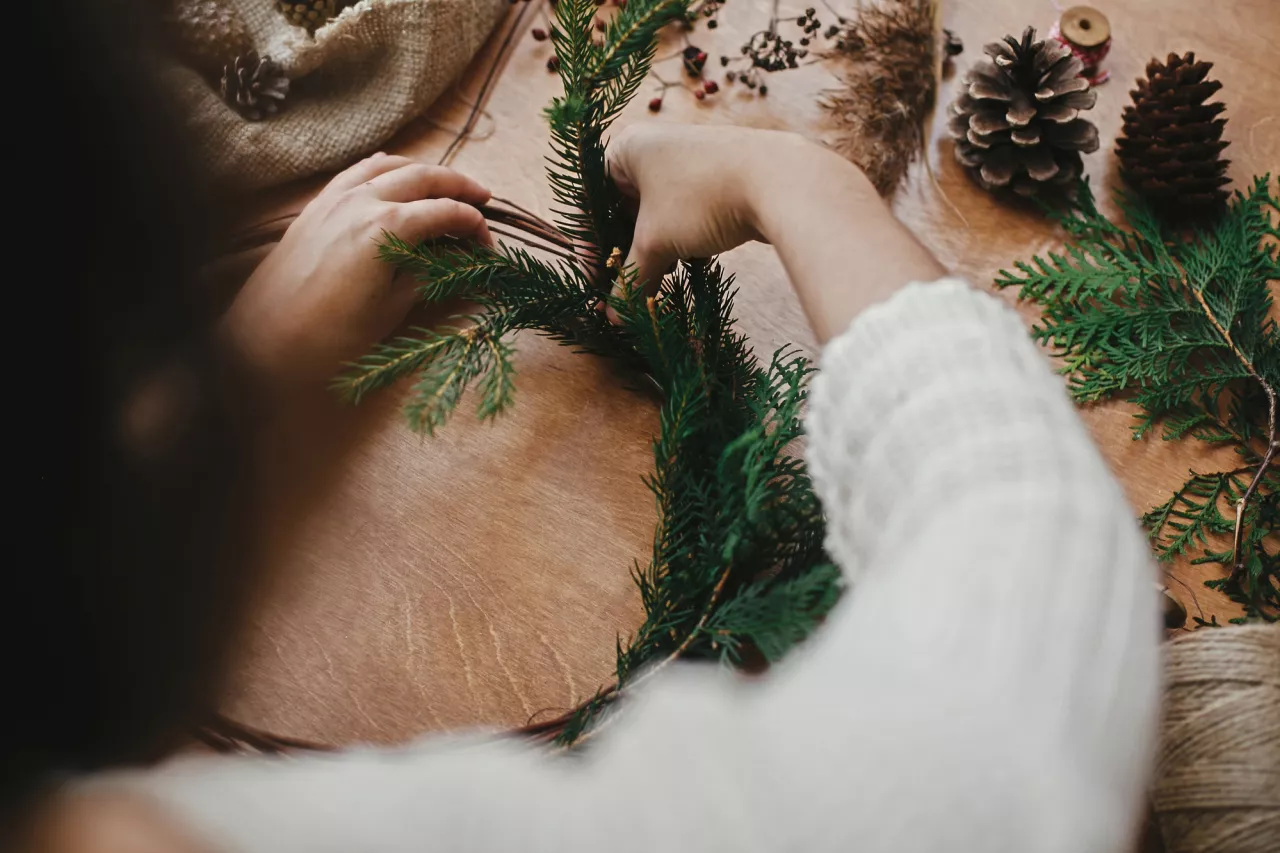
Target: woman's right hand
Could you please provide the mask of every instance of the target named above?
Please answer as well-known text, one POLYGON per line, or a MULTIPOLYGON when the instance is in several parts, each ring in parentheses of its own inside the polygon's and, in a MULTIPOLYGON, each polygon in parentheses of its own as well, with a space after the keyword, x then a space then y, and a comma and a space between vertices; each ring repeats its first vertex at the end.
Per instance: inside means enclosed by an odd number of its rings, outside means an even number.
POLYGON ((820 343, 840 332, 859 311, 913 279, 927 281, 941 277, 946 272, 894 217, 860 169, 829 150, 793 133, 746 128, 648 123, 631 126, 612 139, 605 152, 611 176, 623 193, 639 200, 639 210, 628 264, 636 267, 639 281, 652 290, 675 260, 710 257, 752 240, 770 242, 777 250, 820 343))
POLYGON ((659 124, 632 125, 610 141, 606 161, 612 178, 624 194, 641 201, 628 265, 636 266, 639 281, 653 288, 675 260, 714 256, 751 240, 764 240, 757 223, 750 188, 752 172, 768 157, 765 148, 804 145, 804 141, 792 134, 732 127, 659 124))

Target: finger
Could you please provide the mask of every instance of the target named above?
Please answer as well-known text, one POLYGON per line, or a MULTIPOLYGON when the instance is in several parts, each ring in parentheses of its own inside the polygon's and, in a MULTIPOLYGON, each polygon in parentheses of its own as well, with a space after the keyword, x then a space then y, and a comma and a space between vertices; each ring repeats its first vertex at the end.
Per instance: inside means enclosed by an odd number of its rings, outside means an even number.
POLYGON ((410 163, 392 171, 386 172, 367 182, 370 189, 380 200, 399 203, 404 203, 433 198, 451 198, 474 205, 485 204, 491 197, 491 193, 474 180, 451 169, 418 163, 410 163))
POLYGON ((379 152, 358 162, 334 177, 325 189, 339 192, 351 189, 369 181, 381 174, 409 165, 414 162, 405 157, 379 152))
POLYGON ((626 196, 633 198, 639 198, 639 191, 635 181, 630 173, 629 162, 629 147, 628 143, 629 135, 624 131, 623 135, 612 141, 606 148, 606 167, 607 173, 621 192, 626 196))
POLYGON ((475 206, 454 199, 440 198, 420 200, 393 206, 391 230, 400 238, 412 243, 445 236, 474 241, 487 246, 493 246, 493 240, 483 216, 475 206))
MULTIPOLYGON (((623 269, 634 268, 634 277, 630 278, 633 287, 641 287, 647 296, 654 295, 660 286, 662 278, 676 260, 661 253, 639 251, 634 244, 623 269)), ((625 295, 620 278, 614 282, 611 295, 616 298, 623 298, 625 295)), ((621 320, 612 306, 607 306, 606 313, 611 322, 617 323, 621 320)))

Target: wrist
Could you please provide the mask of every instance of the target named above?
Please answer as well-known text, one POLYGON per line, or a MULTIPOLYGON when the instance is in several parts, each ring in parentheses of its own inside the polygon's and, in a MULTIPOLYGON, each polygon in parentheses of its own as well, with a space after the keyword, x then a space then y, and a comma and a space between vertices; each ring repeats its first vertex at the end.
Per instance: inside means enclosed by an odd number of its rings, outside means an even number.
POLYGON ((743 177, 748 215, 756 231, 765 241, 776 245, 792 232, 808 230, 810 219, 829 220, 833 217, 846 218, 854 222, 883 205, 872 184, 858 167, 826 148, 794 133, 766 132, 760 134, 747 173, 743 177))
POLYGON ((233 367, 235 373, 245 378, 252 378, 253 385, 270 384, 278 372, 274 365, 275 357, 270 347, 254 329, 245 312, 239 311, 234 303, 215 328, 213 337, 216 350, 224 363, 233 367))
POLYGON ((945 275, 945 270, 894 216, 861 170, 830 151, 795 135, 774 134, 775 139, 761 141, 760 164, 753 171, 750 206, 758 233, 775 247, 819 343, 823 343, 842 331, 865 307, 884 299, 910 280, 930 281, 945 275))
POLYGON ((306 349, 284 330, 273 325, 263 306, 246 297, 246 291, 254 282, 250 279, 238 298, 223 316, 212 332, 213 350, 232 387, 256 408, 260 408, 268 401, 292 395, 317 383, 310 381, 298 363, 299 354, 306 349))

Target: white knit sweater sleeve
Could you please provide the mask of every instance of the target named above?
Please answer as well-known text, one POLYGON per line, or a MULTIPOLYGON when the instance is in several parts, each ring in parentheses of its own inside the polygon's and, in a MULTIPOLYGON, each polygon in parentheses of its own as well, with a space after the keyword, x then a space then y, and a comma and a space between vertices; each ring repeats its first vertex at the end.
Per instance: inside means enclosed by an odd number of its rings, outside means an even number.
POLYGON ((1125 501, 1051 371, 1013 312, 998 301, 951 280, 910 286, 864 314, 826 348, 811 397, 809 457, 829 521, 829 549, 846 571, 853 588, 811 642, 767 676, 749 681, 703 665, 660 675, 581 756, 554 758, 512 740, 434 739, 403 749, 366 749, 302 759, 192 759, 150 773, 102 780, 95 784, 128 786, 164 804, 213 849, 249 853, 407 853, 411 851, 780 851, 1099 853, 1125 850, 1135 829, 1154 730, 1157 695, 1158 605, 1148 551, 1125 501))

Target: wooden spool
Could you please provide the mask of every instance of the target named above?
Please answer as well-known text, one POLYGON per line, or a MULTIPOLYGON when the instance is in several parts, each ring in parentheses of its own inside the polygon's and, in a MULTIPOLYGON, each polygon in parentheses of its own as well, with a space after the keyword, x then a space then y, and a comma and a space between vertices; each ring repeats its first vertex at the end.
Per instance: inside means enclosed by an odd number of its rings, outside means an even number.
POLYGON ((1099 10, 1086 6, 1075 6, 1066 10, 1061 17, 1059 26, 1062 34, 1071 44, 1083 49, 1096 48, 1108 41, 1111 35, 1109 19, 1099 10))

